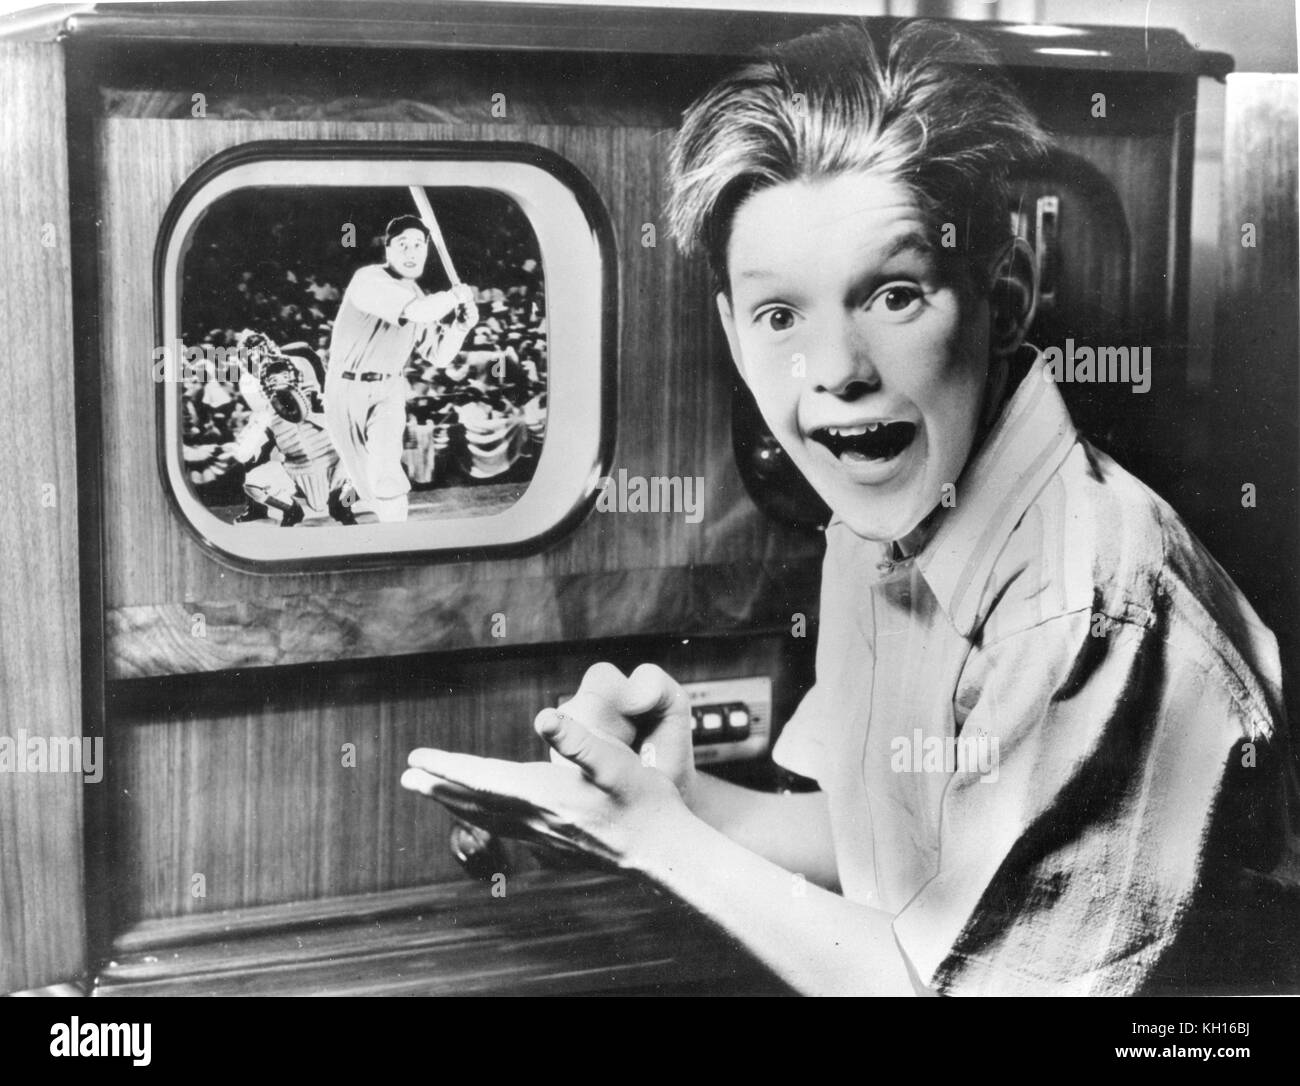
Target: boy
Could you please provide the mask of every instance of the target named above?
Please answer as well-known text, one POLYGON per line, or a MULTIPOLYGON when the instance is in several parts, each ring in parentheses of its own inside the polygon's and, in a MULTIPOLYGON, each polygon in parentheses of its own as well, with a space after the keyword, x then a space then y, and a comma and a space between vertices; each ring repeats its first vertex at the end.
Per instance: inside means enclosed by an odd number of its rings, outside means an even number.
POLYGON ((1169 988, 1295 985, 1296 894, 1278 878, 1296 816, 1275 642, 1228 578, 1160 500, 1077 434, 1038 353, 1022 345, 1034 284, 1009 230, 1007 172, 1044 150, 1042 131, 983 49, 950 28, 915 22, 880 51, 862 27, 844 26, 790 42, 713 89, 688 111, 672 157, 673 221, 678 239, 708 256, 730 351, 772 431, 830 507, 815 685, 783 732, 773 758, 821 785, 817 794, 763 796, 693 772, 686 697, 658 668, 592 668, 575 702, 537 717, 554 764, 515 765, 431 750, 413 751, 404 782, 477 824, 583 851, 653 880, 709 916, 800 992, 894 994, 1129 994, 1169 988))

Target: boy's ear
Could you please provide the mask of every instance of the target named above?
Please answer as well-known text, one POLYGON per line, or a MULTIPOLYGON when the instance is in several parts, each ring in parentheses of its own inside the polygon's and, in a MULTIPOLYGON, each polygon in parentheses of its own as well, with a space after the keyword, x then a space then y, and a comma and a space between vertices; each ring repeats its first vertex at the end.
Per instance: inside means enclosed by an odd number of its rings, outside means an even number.
POLYGON ((724 292, 719 292, 715 299, 725 336, 727 340, 732 359, 742 379, 748 384, 736 332, 734 315, 731 303, 724 292))
POLYGON ((995 356, 1004 357, 1014 354, 1024 342, 1036 313, 1038 298, 1037 263, 1033 249, 1024 238, 1017 237, 994 257, 988 268, 990 288, 990 349, 995 356))

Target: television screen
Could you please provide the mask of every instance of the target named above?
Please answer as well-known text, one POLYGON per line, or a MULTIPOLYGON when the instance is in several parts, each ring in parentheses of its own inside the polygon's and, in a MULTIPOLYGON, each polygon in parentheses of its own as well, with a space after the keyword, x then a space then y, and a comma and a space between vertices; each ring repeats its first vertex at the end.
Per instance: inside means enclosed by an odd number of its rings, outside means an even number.
POLYGON ((607 265, 590 198, 537 162, 486 155, 399 159, 317 148, 309 158, 265 153, 210 172, 178 197, 161 248, 162 337, 153 359, 154 380, 160 385, 164 469, 177 509, 206 544, 241 565, 379 558, 539 544, 590 502, 607 446, 607 265))

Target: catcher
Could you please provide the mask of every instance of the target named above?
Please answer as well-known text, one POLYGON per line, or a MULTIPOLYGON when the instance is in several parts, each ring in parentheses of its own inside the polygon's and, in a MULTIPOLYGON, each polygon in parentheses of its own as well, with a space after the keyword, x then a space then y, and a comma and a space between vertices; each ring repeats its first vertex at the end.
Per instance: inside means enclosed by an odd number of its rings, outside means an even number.
POLYGON ((305 519, 329 516, 345 526, 357 523, 351 507, 355 497, 325 425, 317 360, 304 344, 280 349, 266 336, 252 332, 241 341, 249 367, 240 389, 255 412, 237 439, 223 449, 230 459, 250 469, 243 484, 250 506, 235 520, 238 524, 268 518, 268 507, 281 511, 281 527, 293 527, 305 519), (281 460, 270 459, 273 450, 278 450, 281 460))

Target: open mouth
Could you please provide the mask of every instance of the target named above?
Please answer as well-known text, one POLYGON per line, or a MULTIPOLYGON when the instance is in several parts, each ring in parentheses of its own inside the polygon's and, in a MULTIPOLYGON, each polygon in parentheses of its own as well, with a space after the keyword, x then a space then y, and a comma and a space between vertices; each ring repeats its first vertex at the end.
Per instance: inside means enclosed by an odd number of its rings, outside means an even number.
POLYGON ((900 455, 914 440, 917 430, 916 424, 909 422, 884 422, 847 427, 824 427, 814 430, 810 436, 828 449, 835 458, 851 461, 888 461, 900 455))

